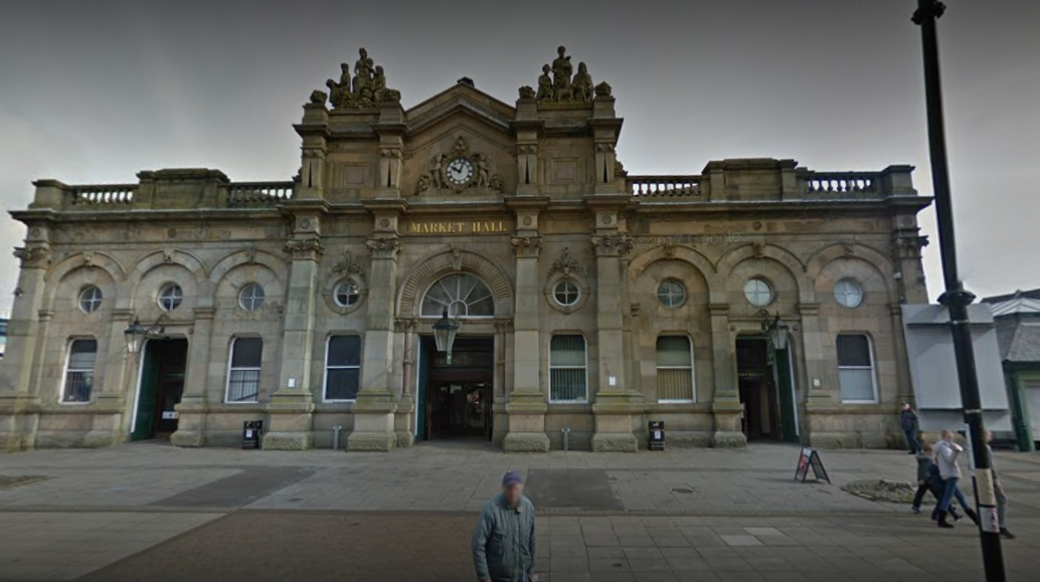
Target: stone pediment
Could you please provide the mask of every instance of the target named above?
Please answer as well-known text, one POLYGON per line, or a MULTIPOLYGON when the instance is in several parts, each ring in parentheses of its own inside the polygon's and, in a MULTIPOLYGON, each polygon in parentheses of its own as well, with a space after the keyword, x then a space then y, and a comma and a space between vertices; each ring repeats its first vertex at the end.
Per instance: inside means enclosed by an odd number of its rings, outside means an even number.
POLYGON ((455 115, 463 114, 504 132, 510 132, 510 124, 515 118, 517 109, 475 88, 468 79, 463 79, 454 86, 443 91, 407 110, 405 114, 410 133, 418 133, 455 115))
POLYGON ((496 198, 515 186, 515 163, 511 136, 505 131, 494 131, 466 117, 455 117, 444 122, 428 125, 427 130, 410 135, 402 185, 404 194, 425 198, 447 197, 496 198))

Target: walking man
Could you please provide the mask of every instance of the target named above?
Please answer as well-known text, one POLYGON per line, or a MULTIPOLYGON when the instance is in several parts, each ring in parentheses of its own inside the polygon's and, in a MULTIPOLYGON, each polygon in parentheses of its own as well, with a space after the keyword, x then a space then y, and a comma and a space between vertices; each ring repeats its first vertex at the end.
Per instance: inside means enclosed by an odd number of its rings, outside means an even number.
POLYGON ((502 493, 490 500, 484 507, 473 534, 472 549, 477 578, 481 582, 531 582, 536 580, 532 572, 535 560, 535 518, 533 505, 523 494, 523 481, 518 471, 509 469, 502 479, 502 493))
POLYGON ((935 444, 936 461, 944 484, 944 494, 936 508, 938 512, 938 527, 943 528, 952 528, 954 525, 947 523, 947 516, 954 498, 958 501, 970 519, 978 525, 978 518, 976 513, 967 502, 958 487, 959 481, 962 475, 958 462, 958 456, 964 449, 954 441, 954 432, 949 430, 943 430, 941 434, 941 440, 935 444))
POLYGON ((909 403, 903 403, 900 415, 900 425, 905 435, 910 449, 908 454, 915 455, 921 453, 921 447, 917 439, 918 423, 918 419, 916 414, 912 409, 909 403))

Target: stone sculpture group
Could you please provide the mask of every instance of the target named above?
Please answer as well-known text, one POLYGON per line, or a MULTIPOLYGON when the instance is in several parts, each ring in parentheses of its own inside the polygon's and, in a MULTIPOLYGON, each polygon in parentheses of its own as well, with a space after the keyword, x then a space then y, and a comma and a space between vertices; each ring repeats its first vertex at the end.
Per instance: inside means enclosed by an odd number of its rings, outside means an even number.
POLYGON ((585 63, 579 61, 576 73, 564 46, 559 46, 558 55, 551 64, 545 64, 542 68, 542 73, 539 77, 537 91, 528 86, 521 87, 519 93, 521 98, 535 98, 538 102, 583 103, 591 102, 594 97, 611 97, 611 88, 605 82, 595 86, 585 63))
POLYGON ((321 91, 313 91, 311 98, 312 102, 324 104, 326 97, 334 109, 360 109, 371 108, 382 102, 399 102, 401 98, 400 92, 387 87, 385 73, 382 66, 376 66, 364 48, 359 48, 359 57, 354 66, 352 79, 349 63, 342 63, 340 80, 328 79, 326 85, 331 92, 327 95, 321 91))

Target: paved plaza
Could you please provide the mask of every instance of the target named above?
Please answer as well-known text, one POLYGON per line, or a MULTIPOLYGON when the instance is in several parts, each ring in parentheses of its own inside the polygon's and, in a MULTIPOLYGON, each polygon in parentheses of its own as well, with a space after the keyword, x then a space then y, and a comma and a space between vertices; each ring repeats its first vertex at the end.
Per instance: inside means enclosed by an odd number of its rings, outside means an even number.
MULTIPOLYGON (((908 481, 914 476, 914 458, 898 451, 823 451, 823 459, 833 484, 793 481, 798 447, 759 444, 744 450, 675 450, 629 454, 570 452, 510 455, 473 443, 424 445, 386 455, 313 450, 299 453, 226 449, 180 449, 157 443, 140 443, 105 449, 41 451, 0 456, 0 478, 37 477, 41 479, 0 487, 0 581, 80 580, 90 582, 149 581, 412 580, 473 580, 468 537, 477 511, 498 489, 502 472, 513 467, 525 475, 528 493, 538 509, 538 569, 544 582, 637 580, 846 581, 981 581, 981 558, 975 529, 962 523, 954 531, 940 531, 924 516, 912 515, 905 505, 874 502, 842 492, 842 484, 865 479, 908 481)), ((1012 581, 1040 580, 1040 455, 1001 453, 996 460, 1012 502, 1011 523, 1019 538, 1003 544, 1012 581)))

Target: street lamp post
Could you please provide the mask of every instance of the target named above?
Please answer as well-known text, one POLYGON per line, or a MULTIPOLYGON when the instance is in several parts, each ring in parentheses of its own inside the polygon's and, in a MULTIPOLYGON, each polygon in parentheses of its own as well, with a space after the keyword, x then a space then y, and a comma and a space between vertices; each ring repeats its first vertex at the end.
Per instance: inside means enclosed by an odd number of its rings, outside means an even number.
POLYGON ((433 327, 436 347, 439 352, 446 352, 447 358, 446 363, 450 366, 452 357, 452 348, 459 326, 456 322, 449 318, 446 308, 443 312, 442 317, 433 327))
POLYGON ((968 427, 975 469, 975 489, 980 523, 979 527, 985 575, 988 582, 1005 582, 1006 578, 996 513, 996 501, 990 455, 985 441, 982 408, 967 307, 975 300, 975 295, 965 289, 959 277, 957 266, 953 214, 945 138, 937 32, 937 21, 945 10, 945 5, 937 0, 918 0, 918 7, 913 16, 912 21, 921 27, 924 63, 926 102, 930 156, 940 250, 945 289, 938 301, 948 309, 965 423, 968 427))

